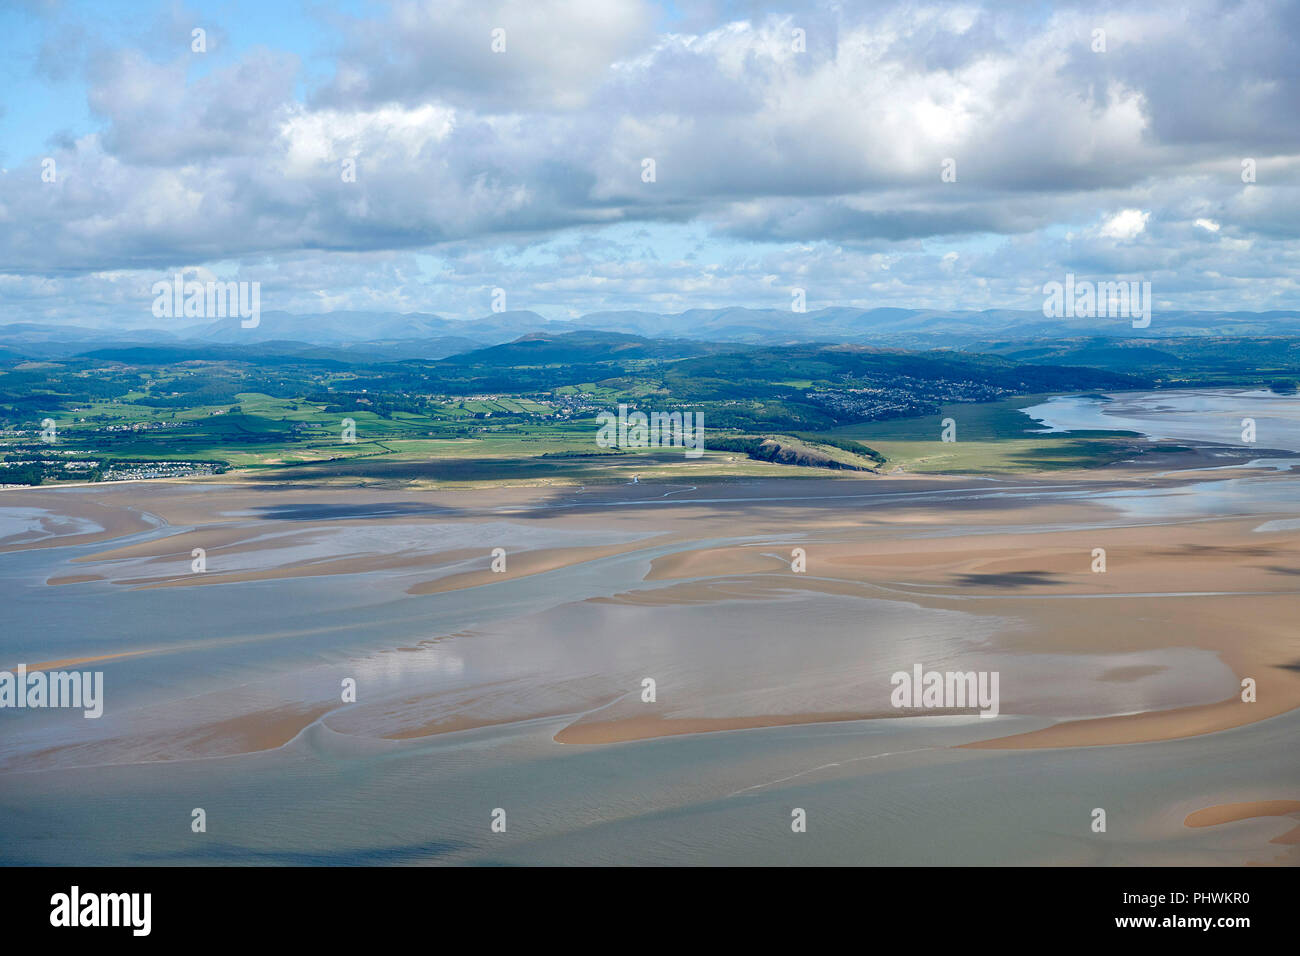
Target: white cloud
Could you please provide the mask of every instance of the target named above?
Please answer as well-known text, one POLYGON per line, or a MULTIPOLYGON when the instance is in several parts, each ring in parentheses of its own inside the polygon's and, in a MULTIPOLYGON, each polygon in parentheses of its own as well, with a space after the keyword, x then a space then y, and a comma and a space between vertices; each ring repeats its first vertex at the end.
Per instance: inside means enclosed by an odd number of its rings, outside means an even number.
POLYGON ((6 161, 0 187, 0 309, 26 307, 34 298, 72 314, 91 301, 110 311, 126 276, 226 259, 267 273, 268 295, 300 305, 303 296, 476 315, 480 288, 510 282, 515 303, 532 287, 551 311, 689 302, 711 288, 734 305, 764 297, 763 277, 798 275, 821 303, 858 297, 864 269, 878 295, 933 304, 1011 305, 1039 273, 1167 272, 1166 295, 1206 274, 1205 254, 1239 299, 1286 306, 1300 265, 1300 131, 1292 117, 1300 91, 1283 10, 1255 7, 1251 30, 1222 18, 1211 0, 1121 4, 1107 16, 1109 53, 1090 52, 1093 16, 1066 6, 1040 18, 1012 5, 897 2, 862 14, 849 5, 764 15, 723 22, 702 5, 656 34, 665 17, 642 0, 398 0, 387 18, 343 20, 342 54, 320 83, 292 54, 254 49, 195 68, 192 57, 159 60, 136 48, 98 50, 89 57, 87 101, 104 127, 53 142, 60 182, 41 184, 38 156, 6 161), (558 239, 567 252, 540 269, 515 254, 558 239), (1229 222, 1235 239, 1187 244, 1188 222, 1213 234, 1229 222), (407 268, 414 254, 439 257, 446 269, 434 279, 407 268), (977 241, 956 257, 928 253, 922 242, 977 241), (1216 69, 1186 68, 1168 53, 1182 43, 1216 69), (1241 156, 1259 158, 1259 182, 1247 188, 1238 178, 1241 156), (490 30, 505 27, 507 52, 491 53, 490 30), (341 182, 339 163, 356 157, 357 182, 341 182), (957 182, 940 181, 941 162, 956 159, 957 182), (640 179, 644 157, 656 159, 656 182, 640 179), (804 53, 790 46, 795 26, 807 33, 804 53), (700 240, 688 251, 679 246, 683 229, 700 240))
POLYGON ((1125 209, 1112 217, 1101 227, 1100 236, 1121 240, 1131 240, 1145 231, 1147 222, 1150 217, 1150 212, 1136 209, 1125 209))

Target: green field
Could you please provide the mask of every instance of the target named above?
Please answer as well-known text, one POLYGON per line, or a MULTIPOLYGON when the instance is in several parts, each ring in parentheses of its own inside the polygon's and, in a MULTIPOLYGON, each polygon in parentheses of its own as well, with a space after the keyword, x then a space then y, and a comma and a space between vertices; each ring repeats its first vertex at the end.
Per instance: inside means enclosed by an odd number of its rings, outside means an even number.
POLYGON ((874 471, 995 474, 1096 466, 1134 455, 1133 437, 1117 433, 1033 434, 1033 423, 1017 410, 1052 394, 1146 386, 1141 379, 1111 372, 1033 365, 948 352, 912 353, 852 346, 726 347, 644 340, 595 332, 524 340, 441 361, 353 362, 342 356, 262 355, 257 350, 146 348, 109 349, 58 362, 0 361, 0 483, 221 475, 250 479, 459 483, 628 481, 634 476, 861 476, 874 471), (704 417, 706 454, 692 459, 679 450, 603 449, 597 446, 598 415, 626 404, 638 410, 690 412, 704 417), (956 421, 956 442, 939 440, 944 418, 956 421), (47 418, 58 426, 53 445, 40 435, 47 418))
POLYGON ((827 436, 846 438, 863 442, 885 455, 889 463, 885 470, 899 469, 919 473, 960 473, 975 474, 1021 472, 1095 467, 1133 456, 1133 433, 1118 431, 1096 431, 1035 435, 1033 421, 1019 410, 1042 402, 1048 395, 1020 396, 989 403, 944 405, 938 414, 843 426, 820 433, 827 436), (945 417, 954 420, 956 441, 944 442, 941 438, 945 417))
MULTIPOLYGON (((50 415, 58 421, 59 449, 126 461, 170 460, 226 463, 229 475, 255 480, 302 478, 331 482, 352 479, 415 483, 464 484, 622 482, 640 478, 748 476, 846 476, 854 473, 752 460, 742 452, 708 450, 708 436, 737 435, 736 431, 706 431, 706 454, 695 460, 674 449, 641 453, 609 451, 595 446, 595 419, 547 423, 550 407, 528 399, 507 397, 446 401, 427 414, 324 411, 324 404, 241 391, 235 405, 161 409, 119 401, 98 401, 50 415), (438 436, 450 426, 459 427, 472 421, 473 433, 438 436), (133 425, 185 423, 185 427, 135 431, 133 425), (343 440, 344 419, 354 422, 355 441, 343 440)), ((867 445, 885 456, 884 472, 991 474, 1096 467, 1134 454, 1128 433, 1104 432, 1034 435, 1032 421, 1017 409, 1038 403, 1046 396, 1019 396, 993 402, 944 405, 937 414, 849 425, 822 431, 789 432, 785 441, 841 462, 871 466, 857 455, 817 443, 824 439, 846 439, 867 445), (944 418, 955 420, 957 441, 939 440, 944 418)))

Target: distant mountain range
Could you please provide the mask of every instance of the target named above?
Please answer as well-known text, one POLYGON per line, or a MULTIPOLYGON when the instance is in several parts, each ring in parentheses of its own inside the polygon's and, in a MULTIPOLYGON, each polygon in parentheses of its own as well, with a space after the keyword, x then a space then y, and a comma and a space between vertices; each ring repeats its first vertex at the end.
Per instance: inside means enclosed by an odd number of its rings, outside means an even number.
POLYGON ((632 311, 595 312, 573 320, 549 320, 531 311, 496 312, 475 320, 455 320, 428 313, 338 312, 318 314, 264 313, 257 328, 243 329, 239 318, 153 329, 115 329, 22 322, 0 325, 0 350, 33 358, 58 358, 105 347, 192 345, 257 346, 264 351, 304 354, 303 346, 346 351, 350 360, 388 361, 406 358, 442 358, 539 334, 554 335, 578 331, 606 331, 659 339, 773 345, 815 342, 849 343, 911 349, 1003 350, 1009 342, 1103 338, 1143 340, 1182 337, 1255 337, 1300 335, 1300 311, 1246 312, 1179 311, 1155 313, 1148 328, 1134 329, 1125 318, 1060 319, 1044 317, 1040 311, 989 310, 976 312, 887 308, 865 309, 833 307, 805 313, 771 309, 695 309, 673 314, 632 311))

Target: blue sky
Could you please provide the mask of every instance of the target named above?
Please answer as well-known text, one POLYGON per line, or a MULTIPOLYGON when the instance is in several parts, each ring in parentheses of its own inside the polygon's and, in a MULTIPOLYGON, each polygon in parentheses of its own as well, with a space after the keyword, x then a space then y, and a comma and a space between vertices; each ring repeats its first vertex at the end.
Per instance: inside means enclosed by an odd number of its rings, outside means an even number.
MULTIPOLYGON (((143 46, 166 55, 157 39, 150 37, 173 12, 192 11, 178 15, 197 24, 213 24, 225 41, 206 58, 194 58, 191 75, 196 77, 245 54, 251 47, 264 46, 295 53, 304 61, 304 81, 297 92, 303 94, 310 75, 326 76, 330 69, 330 51, 340 40, 328 17, 313 15, 306 4, 222 0, 174 5, 142 3, 138 0, 84 0, 64 3, 18 2, 0 7, 0 32, 4 37, 5 114, 0 117, 0 161, 11 162, 45 150, 51 134, 64 129, 80 135, 100 127, 88 106, 86 84, 73 62, 84 54, 85 34, 93 33, 100 44, 116 47, 143 46), (41 70, 42 50, 60 61, 69 74, 60 80, 41 70)), ((359 16, 367 5, 362 3, 335 3, 330 8, 359 16)))
POLYGON ((488 312, 493 288, 506 289, 510 306, 561 318, 610 308, 667 311, 723 306, 788 307, 793 288, 805 288, 809 307, 1040 308, 1042 284, 1065 276, 1151 281, 1157 308, 1300 309, 1300 14, 1297 3, 967 4, 650 3, 645 0, 398 0, 394 2, 20 2, 0 8, 0 320, 150 325, 151 284, 178 270, 204 268, 262 284, 263 308, 302 312, 347 309, 430 312, 467 320, 488 312), (192 29, 206 30, 207 51, 191 50, 192 29))

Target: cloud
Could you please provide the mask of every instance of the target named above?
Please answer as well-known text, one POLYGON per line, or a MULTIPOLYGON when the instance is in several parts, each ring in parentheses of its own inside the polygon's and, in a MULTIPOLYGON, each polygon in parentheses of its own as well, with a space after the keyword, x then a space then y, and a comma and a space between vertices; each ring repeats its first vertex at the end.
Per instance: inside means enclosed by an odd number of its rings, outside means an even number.
POLYGON ((370 107, 387 103, 421 101, 431 98, 504 112, 526 109, 576 108, 586 102, 592 90, 599 87, 613 60, 634 53, 651 39, 652 8, 641 0, 401 0, 392 4, 387 19, 350 19, 345 25, 346 40, 333 81, 321 92, 320 99, 328 105, 370 107))
POLYGON ((1125 209, 1111 217, 1104 223, 1100 230, 1100 236, 1125 241, 1134 239, 1143 232, 1150 217, 1150 212, 1135 209, 1125 209))
POLYGON ((793 274, 829 301, 1006 305, 1065 268, 1159 275, 1203 298, 1205 261, 1236 300, 1294 306, 1300 219, 1300 74, 1284 40, 1298 31, 1297 3, 1243 3, 1227 18, 1219 2, 1116 4, 1103 15, 1067 5, 1048 11, 1006 5, 898 3, 869 11, 824 6, 791 14, 748 3, 728 20, 705 6, 657 10, 642 0, 399 2, 374 19, 334 17, 338 54, 321 75, 293 51, 235 46, 218 23, 202 18, 214 48, 202 58, 187 52, 194 13, 173 7, 131 46, 84 45, 86 100, 100 125, 51 142, 59 179, 43 183, 39 155, 15 163, 0 176, 0 311, 31 308, 60 284, 107 315, 128 280, 187 265, 224 262, 264 275, 271 308, 351 301, 477 315, 484 285, 508 285, 558 314, 583 308, 691 305, 691 296, 747 305, 776 294, 793 274), (1241 182, 1242 158, 1257 161, 1257 182, 1241 182), (492 30, 504 29, 504 52, 492 52, 492 30), (1092 51, 1097 27, 1106 29, 1106 51, 1092 51))
POLYGON ((195 163, 216 167, 225 159, 253 159, 265 154, 285 113, 292 108, 292 90, 300 66, 296 57, 258 49, 231 65, 189 81, 188 74, 193 65, 190 53, 158 64, 136 51, 126 50, 98 55, 91 62, 90 108, 108 122, 102 145, 116 161, 144 167, 139 174, 148 176, 150 166, 173 170, 195 163))

